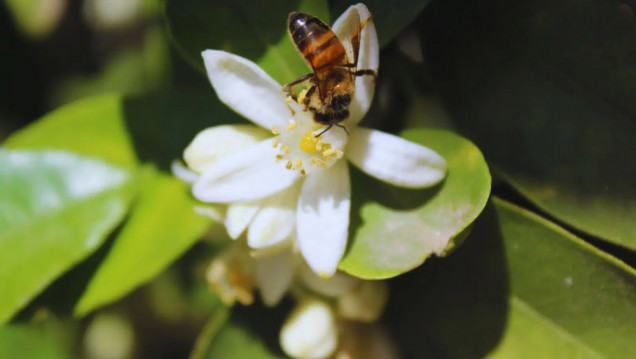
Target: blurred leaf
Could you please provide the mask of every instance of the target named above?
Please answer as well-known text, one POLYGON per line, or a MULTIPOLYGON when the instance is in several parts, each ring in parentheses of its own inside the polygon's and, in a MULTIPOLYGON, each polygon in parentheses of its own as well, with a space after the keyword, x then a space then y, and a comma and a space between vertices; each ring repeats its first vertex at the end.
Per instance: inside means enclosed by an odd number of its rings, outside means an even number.
POLYGON ((5 147, 11 149, 23 148, 34 149, 57 149, 66 150, 93 157, 97 157, 113 164, 126 167, 134 167, 138 163, 130 137, 127 131, 125 121, 123 117, 122 97, 118 95, 103 95, 101 96, 93 97, 64 106, 50 113, 31 125, 15 133, 3 143, 5 147))
POLYGON ((196 342, 189 359, 202 359, 207 358, 209 347, 219 333, 228 322, 230 311, 231 310, 219 301, 216 305, 210 318, 196 340, 196 342))
POLYGON ((183 150, 196 133, 205 127, 220 123, 230 123, 242 120, 219 102, 211 91, 199 91, 176 90, 157 94, 123 98, 114 94, 85 99, 63 107, 17 133, 5 142, 7 148, 52 148, 69 150, 98 157, 110 162, 128 167, 135 167, 142 163, 149 163, 160 170, 145 171, 144 186, 130 220, 124 223, 105 264, 109 269, 98 270, 99 277, 76 310, 83 313, 125 294, 158 273, 199 238, 209 221, 193 212, 194 202, 185 186, 169 174, 170 163, 181 156, 183 150), (123 279, 116 282, 113 278, 126 269, 131 272, 123 279), (135 257, 121 259, 119 252, 125 253, 139 251, 135 257), (141 259, 147 259, 150 263, 144 263, 141 259))
POLYGON ((77 305, 75 311, 78 315, 83 315, 100 306, 112 302, 153 278, 194 244, 210 225, 210 219, 193 213, 193 208, 196 202, 188 196, 188 187, 179 180, 169 175, 159 174, 152 170, 145 182, 140 197, 123 229, 119 232, 111 249, 94 275, 77 305))
POLYGON ((636 103, 633 99, 636 92, 636 41, 636 19, 629 7, 636 5, 633 1, 615 2, 557 2, 546 0, 467 2, 451 0, 436 3, 428 9, 423 29, 429 62, 452 116, 459 124, 459 128, 475 140, 498 173, 518 191, 549 214, 582 231, 636 251, 636 164, 635 160, 636 103))
POLYGON ((5 358, 51 359, 59 359, 72 358, 71 354, 70 345, 61 336, 71 334, 72 330, 71 326, 55 322, 48 321, 43 324, 21 325, 9 325, 0 327, 0 357, 5 358))
POLYGON ((226 358, 241 359, 283 359, 284 356, 277 355, 272 353, 257 335, 251 332, 246 328, 233 322, 228 322, 215 337, 213 342, 204 356, 198 358, 215 359, 222 359, 226 358))
MULTIPOLYGON (((397 0, 392 1, 372 0, 363 1, 373 15, 373 20, 377 30, 380 46, 386 45, 417 17, 431 0, 397 0)), ((330 2, 331 4, 331 13, 334 20, 351 5, 355 5, 358 1, 334 0, 330 2)))
POLYGON ((38 39, 45 37, 54 31, 66 12, 67 0, 5 0, 4 2, 13 15, 15 21, 22 31, 28 36, 38 39))
POLYGON ((157 25, 146 30, 141 48, 129 48, 115 54, 107 62, 101 72, 93 76, 81 76, 69 78, 62 81, 54 91, 52 101, 56 106, 83 98, 111 92, 115 92, 123 94, 137 94, 161 88, 167 81, 170 69, 169 50, 166 37, 162 28, 157 25))
POLYGON ((82 157, 69 153, 57 151, 39 152, 2 150, 0 154, 0 199, 0 286, 0 322, 4 322, 59 275, 94 251, 119 222, 125 214, 134 190, 130 173, 97 160, 82 157))
MULTIPOLYGON (((370 202, 363 204, 360 212, 362 223, 355 233, 350 249, 338 268, 358 277, 372 279, 393 277, 416 267, 432 254, 442 255, 457 244, 450 240, 462 232, 477 217, 484 207, 490 192, 490 175, 486 164, 478 148, 468 141, 452 133, 442 130, 420 129, 406 131, 403 137, 433 149, 446 159, 448 166, 448 175, 442 184, 431 189, 421 190, 409 190, 383 185, 379 189, 377 183, 366 184, 371 179, 352 179, 354 192, 353 198, 370 198, 381 203, 370 202), (359 194, 355 190, 365 192, 359 194)), ((354 209, 352 213, 359 212, 354 209)))
POLYGON ((265 2, 253 0, 245 0, 228 2, 220 1, 191 0, 186 7, 180 0, 168 0, 166 6, 166 16, 172 37, 177 47, 185 58, 195 67, 204 72, 203 61, 200 53, 207 49, 223 50, 249 59, 256 62, 271 76, 281 84, 292 81, 310 71, 303 59, 294 46, 287 32, 287 16, 292 11, 299 11, 309 13, 329 24, 329 15, 326 0, 298 0, 292 1, 278 0, 265 2))
POLYGON ((478 220, 470 237, 451 257, 430 263, 393 281, 391 301, 386 316, 407 357, 475 358, 480 357, 513 358, 633 358, 636 354, 636 348, 633 344, 633 334, 636 330, 636 272, 625 264, 590 245, 547 220, 509 203, 495 199, 478 220))

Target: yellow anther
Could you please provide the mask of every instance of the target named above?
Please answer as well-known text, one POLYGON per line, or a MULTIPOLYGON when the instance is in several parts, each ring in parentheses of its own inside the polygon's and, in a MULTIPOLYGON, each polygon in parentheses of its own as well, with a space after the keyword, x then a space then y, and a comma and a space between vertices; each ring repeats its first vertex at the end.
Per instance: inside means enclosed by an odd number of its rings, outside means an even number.
POLYGON ((323 146, 323 143, 319 142, 317 143, 316 144, 316 149, 317 151, 321 151, 323 146))
POLYGON ((292 164, 291 160, 288 160, 285 166, 288 170, 291 170, 292 168, 292 164))
POLYGON ((297 122, 293 120, 289 120, 287 127, 287 130, 290 131, 294 129, 298 126, 298 124, 297 122))
POLYGON ((332 149, 327 149, 322 152, 322 156, 326 158, 328 157, 332 157, 332 156, 336 155, 337 151, 332 149))
POLYGON ((279 144, 279 142, 276 138, 272 143, 272 147, 275 148, 277 148, 279 144))
POLYGON ((302 160, 300 159, 296 159, 295 163, 297 168, 301 168, 303 165, 302 160))
POLYGON ((286 102, 288 103, 292 101, 292 98, 289 94, 285 99, 286 102))
POLYGON ((304 169, 300 169, 300 173, 303 177, 304 176, 306 175, 306 171, 304 169))
POLYGON ((313 164, 317 165, 323 168, 326 168, 327 166, 327 164, 323 161, 316 157, 313 157, 310 159, 312 163, 313 164))
POLYGON ((342 159, 344 154, 345 153, 341 150, 335 150, 335 155, 338 159, 342 159))
POLYGON ((306 95, 308 91, 307 89, 303 89, 300 93, 298 97, 298 102, 299 104, 303 104, 305 100, 306 96, 306 95))
POLYGON ((286 154, 288 154, 290 150, 288 146, 286 145, 285 144, 282 148, 283 152, 286 154))
POLYGON ((275 135, 279 135, 280 133, 280 132, 277 126, 273 126, 271 132, 275 135))
POLYGON ((322 143, 322 150, 329 150, 331 149, 331 145, 328 143, 322 143))
POLYGON ((276 163, 280 162, 283 158, 283 155, 279 154, 275 156, 275 161, 276 163))
POLYGON ((317 140, 314 136, 312 132, 309 132, 303 136, 300 141, 299 146, 301 150, 309 154, 316 152, 316 148, 317 140))

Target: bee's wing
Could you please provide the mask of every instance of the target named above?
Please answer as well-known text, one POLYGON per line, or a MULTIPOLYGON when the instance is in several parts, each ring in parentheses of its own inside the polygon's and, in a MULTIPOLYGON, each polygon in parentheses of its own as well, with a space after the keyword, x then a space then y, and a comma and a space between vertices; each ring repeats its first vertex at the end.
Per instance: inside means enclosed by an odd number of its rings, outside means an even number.
POLYGON ((354 8, 349 13, 346 19, 340 19, 340 24, 338 27, 338 31, 337 36, 341 41, 346 50, 348 63, 354 65, 354 70, 357 65, 360 43, 360 33, 362 28, 360 22, 360 16, 357 10, 354 8))

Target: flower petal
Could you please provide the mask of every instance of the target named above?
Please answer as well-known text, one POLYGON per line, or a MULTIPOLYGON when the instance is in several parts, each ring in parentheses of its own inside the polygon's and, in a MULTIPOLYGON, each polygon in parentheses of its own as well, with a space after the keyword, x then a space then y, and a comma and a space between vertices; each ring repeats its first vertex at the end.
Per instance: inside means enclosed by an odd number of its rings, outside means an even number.
POLYGON ((297 171, 290 171, 279 165, 274 163, 275 153, 269 139, 216 161, 208 166, 198 181, 193 185, 193 195, 198 199, 205 202, 229 203, 234 202, 247 202, 265 197, 288 187, 294 183, 300 176, 297 171))
POLYGON ((187 183, 191 184, 195 182, 199 179, 199 175, 188 168, 179 160, 173 160, 171 164, 171 170, 174 175, 181 180, 187 183))
MULTIPOLYGON (((350 116, 346 123, 347 127, 351 128, 361 121, 366 114, 372 102, 375 90, 375 81, 373 76, 364 75, 356 78, 356 88, 354 99, 349 108, 350 116)), ((376 30, 373 21, 369 21, 362 30, 360 37, 359 59, 358 60, 357 69, 369 69, 374 70, 377 74, 379 66, 379 45, 376 30)), ((372 15, 364 4, 359 3, 348 8, 333 24, 332 29, 351 53, 349 38, 350 39, 358 23, 367 19, 372 15)))
POLYGON ((297 224, 298 241, 301 252, 312 270, 322 277, 329 277, 333 275, 345 249, 348 233, 350 206, 350 186, 349 171, 345 161, 337 161, 331 168, 311 175, 304 181, 298 203, 297 224))
POLYGON ((367 174, 394 185, 409 188, 421 188, 431 186, 442 180, 446 173, 446 163, 444 159, 431 149, 384 132, 358 127, 352 132, 345 155, 355 165, 367 174))
POLYGON ((262 201, 261 208, 249 226, 247 237, 248 245, 252 248, 257 249, 276 246, 288 238, 294 229, 295 225, 296 206, 298 198, 299 186, 292 186, 292 187, 268 197, 262 201))
POLYGON ((261 205, 261 201, 251 201, 253 202, 238 203, 232 204, 228 206, 224 222, 228 235, 233 239, 237 239, 243 232, 245 230, 256 214, 261 205))
POLYGON ((274 126, 281 128, 286 125, 287 121, 292 116, 285 100, 286 95, 282 91, 282 87, 259 67, 252 62, 242 57, 218 50, 204 50, 202 54, 209 79, 220 100, 242 116, 266 129, 270 129, 274 126))
POLYGON ((339 316, 347 319, 365 322, 374 322, 380 317, 387 303, 389 292, 385 281, 377 281, 365 280, 360 282, 359 286, 353 290, 347 292, 337 298, 337 308, 339 316))
POLYGON ((290 285, 294 274, 294 257, 291 250, 285 250, 273 255, 266 256, 255 258, 256 272, 256 278, 260 291, 263 302, 268 306, 273 306, 277 304, 286 292, 290 285))
POLYGON ((184 158, 189 168, 198 173, 203 173, 208 165, 221 158, 257 143, 271 136, 271 134, 261 128, 251 125, 222 125, 205 129, 197 134, 193 140, 184 151, 184 158))
POLYGON ((289 316, 283 325, 280 335, 280 345, 287 355, 293 358, 298 358, 315 359, 328 357, 333 353, 337 346, 338 338, 337 339, 338 330, 334 314, 329 306, 326 302, 312 298, 304 298, 296 307, 289 316))

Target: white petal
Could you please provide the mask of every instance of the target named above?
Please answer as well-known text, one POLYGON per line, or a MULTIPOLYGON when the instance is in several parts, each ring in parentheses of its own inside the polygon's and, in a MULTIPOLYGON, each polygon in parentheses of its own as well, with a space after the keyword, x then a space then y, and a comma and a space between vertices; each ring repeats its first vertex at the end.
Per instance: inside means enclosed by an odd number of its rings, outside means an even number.
POLYGON ((193 185, 193 194, 197 199, 206 202, 228 203, 233 202, 247 202, 265 197, 288 187, 294 183, 300 176, 297 171, 289 171, 274 162, 275 153, 270 140, 268 139, 241 151, 223 158, 209 165, 198 181, 193 185))
POLYGON ((268 306, 273 306, 277 304, 286 292, 290 285, 293 278, 295 265, 293 253, 289 250, 285 250, 273 255, 255 258, 256 270, 256 277, 258 285, 260 289, 262 300, 268 306))
POLYGON ((428 148, 393 135, 379 131, 358 127, 352 132, 345 155, 355 165, 367 174, 394 185, 409 188, 421 188, 431 186, 442 180, 446 173, 446 161, 434 151, 428 148))
POLYGON ((311 298, 305 298, 299 303, 286 320, 281 330, 280 337, 280 343, 282 348, 286 354, 293 358, 314 359, 325 358, 331 355, 336 348, 338 330, 333 312, 325 302, 311 298))
POLYGON ((303 282, 308 288, 317 293, 329 297, 336 297, 354 289, 361 284, 362 280, 351 276, 342 272, 336 272, 335 275, 329 278, 322 278, 316 275, 316 273, 308 267, 306 263, 299 264, 298 273, 303 282))
POLYGON ((209 79, 220 100, 235 111, 256 124, 269 130, 274 126, 281 128, 286 125, 287 121, 292 115, 285 101, 286 96, 282 91, 282 87, 259 67, 252 62, 242 57, 218 50, 204 50, 202 54, 209 79))
POLYGON ((223 216, 221 212, 218 208, 211 206, 198 205, 193 207, 193 209, 196 214, 207 217, 217 222, 221 222, 223 220, 223 216))
POLYGON ((199 175, 196 173, 185 167, 183 163, 179 160, 174 160, 171 164, 171 170, 174 175, 178 178, 187 183, 191 184, 195 182, 199 179, 199 175))
POLYGON ((245 230, 256 214, 261 204, 261 201, 255 201, 251 202, 239 203, 229 205, 225 217, 224 223, 229 236, 233 239, 237 239, 243 232, 245 230))
POLYGON ((198 173, 203 173, 208 165, 221 158, 257 143, 271 136, 268 132, 258 127, 250 125, 222 125, 205 129, 197 134, 193 140, 184 151, 184 159, 189 167, 198 173))
POLYGON ((295 227, 295 223, 296 207, 298 199, 299 186, 291 186, 290 188, 270 196, 262 201, 261 208, 249 226, 247 237, 248 244, 251 248, 258 249, 278 245, 289 237, 295 227))
POLYGON ((339 161, 329 169, 312 174, 304 181, 298 203, 297 224, 298 241, 301 252, 312 270, 324 278, 332 276, 345 250, 348 233, 350 206, 350 186, 349 171, 345 161, 339 161))
MULTIPOLYGON (((366 114, 372 102, 375 90, 375 82, 372 76, 357 76, 356 83, 356 91, 352 102, 349 108, 351 117, 347 120, 346 125, 350 128, 354 127, 366 114)), ((377 72, 379 67, 379 45, 376 30, 373 21, 369 21, 363 29, 360 36, 360 45, 357 69, 371 69, 377 72)), ((360 22, 364 21, 371 15, 367 7, 363 4, 359 3, 348 8, 333 24, 332 29, 345 46, 349 46, 349 40, 355 28, 356 21, 352 21, 354 17, 358 17, 360 22)))

